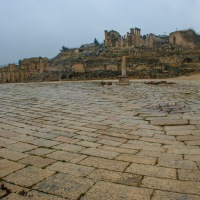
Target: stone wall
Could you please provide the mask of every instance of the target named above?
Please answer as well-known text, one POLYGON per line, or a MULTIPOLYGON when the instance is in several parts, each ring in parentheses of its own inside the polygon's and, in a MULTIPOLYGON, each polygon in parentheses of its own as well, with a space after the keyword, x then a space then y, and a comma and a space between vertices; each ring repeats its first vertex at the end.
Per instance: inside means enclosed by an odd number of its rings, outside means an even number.
POLYGON ((48 70, 48 59, 46 58, 38 57, 40 58, 35 58, 25 59, 19 62, 19 65, 11 64, 10 64, 6 67, 0 68, 0 83, 6 83, 21 82, 25 81, 28 77, 33 75, 34 74, 41 73, 48 70))
POLYGON ((76 73, 84 73, 85 72, 85 68, 83 63, 76 63, 72 65, 72 71, 76 73))
POLYGON ((200 35, 196 34, 192 29, 191 29, 184 31, 180 31, 172 32, 169 36, 169 43, 172 45, 181 47, 188 48, 192 49, 200 47, 200 35))

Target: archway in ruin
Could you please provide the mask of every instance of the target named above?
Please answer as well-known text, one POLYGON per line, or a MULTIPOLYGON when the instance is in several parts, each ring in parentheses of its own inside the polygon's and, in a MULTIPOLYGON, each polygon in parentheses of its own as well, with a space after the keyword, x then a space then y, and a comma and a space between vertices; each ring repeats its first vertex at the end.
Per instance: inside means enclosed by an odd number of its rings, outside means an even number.
POLYGON ((192 63, 192 59, 191 58, 187 58, 183 60, 183 63, 192 63))
POLYGON ((67 76, 68 75, 64 74, 61 76, 61 80, 66 79, 67 79, 67 76))

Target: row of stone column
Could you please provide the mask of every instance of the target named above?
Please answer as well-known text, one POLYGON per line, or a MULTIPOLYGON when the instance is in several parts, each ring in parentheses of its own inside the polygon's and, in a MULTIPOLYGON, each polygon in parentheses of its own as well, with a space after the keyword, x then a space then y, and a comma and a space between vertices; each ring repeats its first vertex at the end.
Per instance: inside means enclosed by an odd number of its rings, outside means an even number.
POLYGON ((3 71, 4 70, 0 71, 0 83, 9 83, 20 82, 24 81, 24 80, 27 76, 26 72, 24 71, 13 71, 15 72, 3 71))

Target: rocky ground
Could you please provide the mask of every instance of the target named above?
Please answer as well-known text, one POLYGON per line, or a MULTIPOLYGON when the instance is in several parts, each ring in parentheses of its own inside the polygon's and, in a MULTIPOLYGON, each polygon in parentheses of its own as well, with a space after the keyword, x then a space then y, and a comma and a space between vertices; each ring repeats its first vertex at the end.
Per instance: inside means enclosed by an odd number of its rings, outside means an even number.
POLYGON ((96 82, 68 82, 46 83, 16 84, 0 84, 0 180, 1 184, 0 197, 5 200, 65 200, 181 200, 200 200, 200 83, 199 79, 195 81, 179 79, 172 81, 176 84, 144 84, 144 81, 132 81, 130 86, 120 86, 116 84, 103 86, 96 82))

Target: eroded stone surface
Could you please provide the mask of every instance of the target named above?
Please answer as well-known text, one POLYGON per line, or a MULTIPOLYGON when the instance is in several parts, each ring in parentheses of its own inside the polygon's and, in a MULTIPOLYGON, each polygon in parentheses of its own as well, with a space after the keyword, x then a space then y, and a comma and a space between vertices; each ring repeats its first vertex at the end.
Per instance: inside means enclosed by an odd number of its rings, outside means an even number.
POLYGON ((28 167, 13 173, 4 178, 4 180, 15 184, 20 186, 29 187, 35 184, 48 177, 53 175, 56 172, 52 171, 43 169, 29 166, 31 167, 28 167))
POLYGON ((51 165, 52 166, 47 167, 47 169, 57 171, 64 173, 73 174, 71 175, 80 176, 85 176, 87 175, 94 170, 94 168, 80 165, 68 163, 58 162, 55 163, 51 165))
POLYGON ((153 191, 154 190, 149 189, 141 188, 130 186, 119 185, 117 184, 105 182, 99 182, 93 187, 92 187, 84 197, 83 200, 107 200, 114 200, 112 199, 119 200, 123 199, 130 200, 150 200, 150 197, 153 191))
POLYGON ((116 183, 126 185, 140 186, 139 185, 142 179, 142 176, 128 173, 124 173, 112 171, 100 169, 96 169, 88 175, 88 178, 91 178, 95 180, 102 181, 107 181, 116 183))
POLYGON ((35 186, 34 185, 34 189, 47 193, 56 195, 74 200, 78 199, 79 196, 87 191, 94 183, 91 179, 86 178, 82 178, 75 176, 71 176, 73 175, 59 173, 49 178, 48 178, 35 186))

